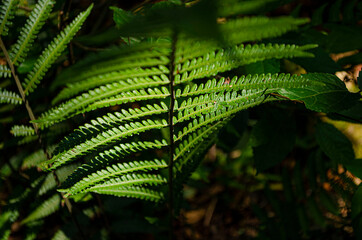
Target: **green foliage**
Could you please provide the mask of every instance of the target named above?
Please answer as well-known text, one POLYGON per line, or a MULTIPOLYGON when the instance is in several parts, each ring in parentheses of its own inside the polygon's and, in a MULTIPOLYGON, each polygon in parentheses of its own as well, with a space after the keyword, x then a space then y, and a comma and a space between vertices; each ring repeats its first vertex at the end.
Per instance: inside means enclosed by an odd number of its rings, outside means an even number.
POLYGON ((315 111, 324 112, 334 112, 342 110, 352 106, 357 103, 360 96, 359 94, 352 94, 347 91, 345 85, 335 76, 324 74, 308 74, 308 80, 315 82, 316 84, 308 88, 304 89, 281 89, 279 92, 280 94, 289 98, 292 100, 299 100, 304 102, 307 108, 315 111))
MULTIPOLYGON (((330 213, 343 224, 352 224, 355 230, 361 225, 360 202, 360 190, 353 182, 352 174, 360 177, 362 167, 360 159, 356 159, 349 139, 331 125, 319 121, 319 115, 312 115, 311 111, 322 112, 359 123, 361 93, 349 93, 343 82, 333 75, 321 72, 300 74, 304 71, 289 70, 292 60, 302 65, 308 72, 314 61, 320 61, 321 69, 338 69, 339 63, 331 67, 321 59, 329 59, 329 53, 359 48, 357 41, 344 48, 329 39, 340 39, 341 30, 340 26, 331 26, 331 33, 313 35, 308 27, 316 25, 316 19, 298 18, 287 16, 267 17, 260 14, 279 5, 273 0, 241 1, 164 1, 150 5, 137 7, 137 11, 130 12, 115 7, 111 8, 121 38, 111 46, 104 39, 106 49, 94 48, 83 40, 98 34, 100 24, 109 20, 107 13, 83 30, 91 32, 80 41, 75 36, 90 14, 93 4, 70 21, 74 14, 70 2, 65 1, 63 6, 50 0, 40 0, 33 7, 21 6, 30 14, 18 37, 8 28, 14 12, 16 1, 5 1, 0 12, 0 35, 12 34, 3 42, 9 46, 10 61, 5 65, 0 65, 0 77, 8 78, 13 74, 7 66, 15 67, 15 78, 21 97, 12 91, 0 89, 1 103, 23 104, 27 109, 19 112, 17 106, 5 105, 0 110, 1 129, 5 133, 0 145, 5 161, 0 163, 0 177, 10 181, 0 185, 9 208, 25 209, 10 221, 10 210, 0 211, 0 229, 6 239, 11 233, 9 224, 15 221, 28 230, 19 234, 27 239, 36 239, 43 230, 47 238, 62 239, 84 235, 97 239, 113 239, 112 231, 117 224, 113 216, 136 219, 138 215, 131 212, 134 204, 152 233, 162 234, 165 217, 155 218, 149 216, 166 212, 163 207, 168 207, 171 222, 183 206, 184 185, 196 180, 195 174, 211 145, 215 151, 213 161, 223 161, 231 175, 238 177, 244 174, 253 176, 250 189, 234 180, 231 186, 266 196, 268 210, 255 206, 254 210, 261 223, 258 238, 265 239, 297 239, 313 237, 315 232, 322 232, 335 223, 325 217, 330 213), (105 223, 85 234, 80 230, 85 224, 105 223), (342 217, 336 200, 351 212, 351 221, 346 217, 342 217), (65 203, 75 224, 68 223, 69 217, 61 211, 51 218, 65 203), (44 89, 38 89, 37 94, 30 95, 44 78, 44 89), (50 17, 49 26, 52 31, 40 30, 50 17), (251 159, 259 175, 255 176, 250 163, 245 161, 251 159), (50 12, 53 8, 57 11, 65 11, 65 15, 50 12), (106 209, 110 209, 111 222, 106 217, 106 209), (62 54, 69 45, 68 59, 62 54), (223 159, 220 148, 229 152, 223 159), (29 145, 24 144, 35 139, 40 140, 29 145), (87 56, 83 51, 97 51, 87 56), (48 71, 53 65, 57 66, 56 71, 48 71), (118 44, 124 40, 130 44, 118 44)), ((323 7, 339 14, 340 0, 331 7, 323 7)), ((1 83, 1 88, 16 89, 6 80, 1 83)), ((328 21, 337 22, 336 14, 331 14, 328 21)), ((220 206, 230 205, 226 197, 220 206)), ((103 6, 95 3, 98 13, 103 6)), ((317 24, 324 24, 322 17, 317 24)), ((345 11, 350 12, 350 5, 345 11)))
POLYGON ((14 65, 18 65, 23 62, 31 45, 39 32, 40 29, 44 24, 46 20, 49 16, 51 11, 53 2, 50 0, 40 0, 35 6, 32 12, 23 28, 21 29, 19 38, 16 43, 12 47, 10 54, 10 57, 14 65))
MULTIPOLYGON (((85 20, 90 13, 92 8, 92 4, 87 10, 78 15, 76 19, 65 28, 48 46, 42 53, 39 57, 37 61, 34 65, 34 69, 28 74, 23 84, 24 88, 24 93, 28 95, 31 92, 36 88, 36 86, 44 76, 47 71, 50 67, 64 50, 66 46, 78 31, 85 20)), ((31 38, 34 36, 30 35, 26 38, 31 38)), ((27 26, 24 27, 27 28, 27 26)))
POLYGON ((8 91, 0 88, 0 103, 18 104, 21 104, 22 102, 22 98, 17 94, 13 92, 8 91))
POLYGON ((33 211, 20 223, 25 224, 26 224, 32 221, 34 221, 45 217, 48 216, 58 210, 60 205, 60 201, 61 199, 59 194, 56 194, 44 201, 33 211))
POLYGON ((15 9, 19 1, 17 0, 3 0, 2 3, 0 13, 0 35, 4 36, 8 35, 9 29, 9 28, 12 24, 11 20, 15 17, 14 16, 15 9))
POLYGON ((7 66, 1 65, 0 66, 0 78, 4 78, 3 77, 5 78, 11 76, 11 71, 7 66))
POLYGON ((35 135, 35 132, 33 128, 29 126, 20 125, 16 125, 12 127, 10 132, 16 137, 19 136, 28 136, 35 135))

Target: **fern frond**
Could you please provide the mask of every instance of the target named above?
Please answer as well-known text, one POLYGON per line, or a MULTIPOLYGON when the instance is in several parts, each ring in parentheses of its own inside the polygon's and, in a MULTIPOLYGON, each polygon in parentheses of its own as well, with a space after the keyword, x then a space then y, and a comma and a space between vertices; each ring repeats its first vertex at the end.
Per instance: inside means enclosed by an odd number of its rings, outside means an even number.
POLYGON ((87 10, 81 13, 60 33, 48 46, 42 53, 36 62, 34 66, 35 66, 33 70, 28 74, 23 84, 24 88, 24 93, 28 95, 28 94, 34 90, 44 76, 47 71, 63 51, 74 36, 78 32, 81 27, 83 23, 90 13, 93 6, 92 4, 87 10))
POLYGON ((177 116, 174 120, 174 125, 188 120, 191 118, 202 116, 209 113, 219 111, 222 105, 226 111, 225 106, 229 107, 233 105, 242 104, 248 101, 252 101, 263 96, 266 100, 265 90, 261 89, 252 89, 254 90, 244 91, 243 94, 238 94, 236 91, 218 94, 218 95, 214 94, 210 97, 205 99, 208 101, 206 103, 202 103, 200 99, 195 99, 194 103, 189 106, 185 107, 183 111, 179 111, 177 116))
POLYGON ((24 26, 20 31, 20 35, 15 45, 13 45, 9 54, 13 64, 18 65, 23 61, 26 56, 28 51, 37 35, 47 19, 50 13, 54 2, 51 0, 40 0, 35 6, 26 22, 24 26))
POLYGON ((119 197, 138 198, 138 199, 147 200, 151 201, 158 202, 164 199, 164 196, 162 192, 160 192, 146 188, 137 186, 133 187, 134 186, 130 187, 120 187, 112 188, 114 187, 106 188, 94 189, 92 192, 100 194, 104 194, 111 195, 119 197))
POLYGON ((35 135, 35 129, 34 131, 33 127, 21 125, 16 125, 12 127, 10 132, 12 132, 10 133, 16 137, 21 136, 30 136, 35 135))
POLYGON ((22 98, 17 94, 13 92, 5 90, 0 88, 0 103, 18 104, 22 104, 22 98))
POLYGON ((120 163, 112 165, 104 169, 98 171, 91 174, 74 184, 68 189, 64 189, 58 190, 62 192, 66 192, 65 197, 83 192, 84 190, 89 188, 99 183, 104 181, 127 173, 131 173, 141 171, 145 172, 167 167, 167 164, 162 160, 157 160, 152 161, 137 161, 126 163, 120 163))
MULTIPOLYGON (((178 88, 175 94, 177 98, 193 96, 203 94, 224 92, 227 91, 252 90, 263 89, 267 89, 270 91, 281 88, 302 88, 314 83, 307 80, 309 79, 300 75, 293 75, 281 73, 282 74, 267 74, 259 74, 243 76, 239 78, 235 76, 227 83, 225 78, 222 78, 218 81, 215 79, 207 81, 205 84, 196 84, 191 87, 188 84, 183 90, 178 88)), ((181 106, 186 104, 184 102, 181 106)))
POLYGON ((165 113, 169 110, 165 103, 161 102, 161 106, 156 104, 152 105, 148 105, 139 109, 138 108, 125 110, 123 109, 121 113, 117 112, 113 113, 109 113, 102 117, 92 120, 90 124, 86 124, 82 126, 77 129, 58 144, 58 146, 54 154, 56 154, 62 151, 72 148, 86 139, 90 139, 105 131, 113 128, 122 122, 127 121, 134 119, 138 119, 142 117, 152 115, 156 115, 161 113, 165 113))
MULTIPOLYGON (((54 173, 49 173, 44 180, 38 191, 38 196, 44 195, 46 193, 50 190, 55 188, 57 187, 57 183, 54 177, 54 173)), ((77 165, 76 165, 72 164, 74 165, 65 166, 56 170, 55 173, 60 183, 64 182, 67 178, 77 167, 77 165)))
POLYGON ((272 100, 274 99, 266 98, 262 95, 251 99, 247 99, 240 101, 237 105, 233 105, 226 107, 222 107, 222 109, 218 108, 216 110, 209 113, 201 116, 199 119, 195 119, 191 122, 174 136, 175 142, 180 141, 181 139, 202 127, 206 126, 215 122, 225 120, 229 118, 239 111, 256 106, 264 102, 274 101, 272 100))
POLYGON ((52 104, 58 103, 60 101, 68 98, 73 96, 77 94, 102 85, 107 84, 118 81, 124 81, 131 78, 138 78, 154 76, 158 76, 162 74, 168 74, 169 72, 167 68, 161 65, 157 68, 153 67, 144 69, 142 68, 131 69, 127 69, 122 71, 112 72, 105 74, 95 76, 87 79, 83 81, 71 84, 68 84, 66 88, 62 90, 52 102, 52 104))
POLYGON ((56 79, 52 87, 65 84, 78 82, 98 75, 105 74, 115 71, 144 67, 154 67, 167 64, 169 60, 163 56, 168 56, 168 52, 170 51, 170 41, 159 41, 157 42, 142 42, 136 45, 113 48, 89 56, 82 61, 80 61, 71 67, 63 71, 56 79))
POLYGON ((85 111, 91 111, 100 108, 118 105, 121 104, 128 102, 140 101, 154 99, 162 99, 167 97, 170 95, 168 89, 165 87, 161 87, 161 89, 157 88, 148 88, 147 91, 143 90, 138 91, 128 92, 103 100, 94 103, 87 107, 85 111))
POLYGON ((170 81, 168 79, 164 74, 159 77, 154 75, 153 79, 149 78, 131 79, 127 81, 123 81, 116 83, 108 84, 90 91, 68 101, 54 108, 43 114, 39 119, 35 121, 43 127, 49 126, 55 123, 71 117, 77 114, 91 111, 97 109, 135 101, 164 98, 170 95, 166 87, 162 87, 161 89, 155 88, 148 88, 147 92, 141 88, 146 88, 149 86, 158 86, 166 84, 170 81), (134 91, 128 92, 130 90, 134 91), (140 89, 142 90, 135 90, 140 89))
POLYGON ((3 240, 8 240, 11 233, 11 224, 15 222, 19 215, 19 212, 16 210, 4 210, 1 212, 0 219, 0 239, 3 240))
POLYGON ((299 26, 308 22, 309 20, 305 18, 303 19, 298 19, 290 17, 283 17, 271 18, 259 16, 257 17, 249 17, 233 20, 228 21, 224 24, 220 24, 220 31, 223 35, 227 42, 231 44, 238 44, 249 41, 253 41, 262 40, 262 39, 280 36, 285 33, 289 31, 296 30, 299 26))
POLYGON ((60 205, 61 198, 60 198, 59 194, 56 194, 54 195, 48 199, 42 202, 40 206, 39 206, 21 222, 21 224, 25 224, 29 222, 37 220, 48 216, 55 212, 59 209, 60 205))
MULTIPOLYGON (((277 37, 289 31, 297 29, 298 26, 307 22, 307 19, 296 19, 289 17, 272 18, 262 17, 250 17, 239 19, 231 20, 223 24, 219 24, 220 30, 223 34, 227 43, 233 45, 238 45, 245 42, 259 40, 270 37, 277 37)), ((175 55, 175 63, 181 63, 187 60, 203 56, 211 51, 214 51, 225 47, 217 43, 209 41, 201 41, 182 34, 180 34, 175 55)))
POLYGON ((95 185, 86 190, 86 192, 89 192, 101 190, 107 190, 118 189, 120 188, 140 185, 148 185, 152 186, 159 185, 166 183, 167 181, 165 178, 159 175, 149 174, 125 174, 117 178, 113 178, 105 181, 101 183, 95 185))
POLYGON ((147 131, 153 129, 159 129, 168 125, 165 120, 159 121, 153 121, 149 119, 141 122, 134 122, 129 124, 125 124, 118 127, 115 127, 102 133, 91 139, 79 144, 74 148, 59 154, 55 156, 50 160, 44 163, 47 164, 53 164, 49 169, 54 169, 88 152, 92 151, 98 147, 106 146, 106 145, 124 138, 147 131))
POLYGON ((313 54, 303 51, 316 47, 316 45, 308 45, 302 46, 278 44, 270 44, 266 45, 262 44, 256 45, 248 45, 245 47, 242 45, 238 47, 236 46, 233 48, 217 50, 209 53, 204 56, 197 59, 188 60, 184 63, 177 66, 174 73, 178 73, 183 74, 177 77, 176 83, 180 83, 189 81, 200 78, 211 76, 221 72, 228 71, 243 65, 267 59, 275 58, 279 59, 281 58, 304 57, 312 57, 313 54))
POLYGON ((77 76, 72 76, 72 82, 77 82, 85 80, 89 78, 117 71, 124 71, 131 70, 137 68, 145 68, 156 67, 162 65, 166 65, 169 63, 169 59, 164 56, 153 58, 143 58, 135 60, 129 61, 126 57, 126 59, 120 58, 122 59, 112 59, 99 64, 95 64, 88 69, 77 76))
POLYGON ((256 0, 248 1, 228 0, 218 0, 217 3, 218 16, 223 17, 238 15, 243 14, 249 14, 261 8, 266 6, 267 4, 272 2, 276 2, 276 0, 256 0))
POLYGON ((70 240, 70 238, 68 238, 62 230, 58 230, 54 236, 53 236, 51 240, 70 240))
POLYGON ((6 78, 11 76, 11 70, 5 65, 0 65, 0 78, 6 78))
POLYGON ((0 9, 0 35, 4 36, 8 35, 9 28, 12 24, 11 20, 15 17, 14 16, 15 10, 19 1, 20 0, 3 0, 0 9))
POLYGON ((86 164, 84 164, 75 170, 73 174, 68 177, 66 181, 62 184, 62 188, 65 189, 69 188, 83 179, 101 170, 104 174, 104 169, 110 167, 117 169, 119 167, 111 165, 122 159, 124 159, 128 154, 140 152, 144 150, 155 149, 159 149, 169 144, 163 138, 162 142, 156 140, 153 142, 142 141, 126 143, 123 143, 108 150, 101 152, 86 164))
MULTIPOLYGON (((43 150, 41 149, 42 150, 38 150, 26 156, 23 161, 21 168, 25 168, 25 169, 38 166, 41 162, 46 161, 46 156, 43 150)), ((52 153, 54 151, 55 147, 55 145, 52 145, 47 148, 48 153, 52 153)))
POLYGON ((28 168, 36 166, 40 163, 46 160, 46 157, 43 151, 44 150, 39 150, 27 156, 24 160, 22 166, 22 168, 28 168))
MULTIPOLYGON (((174 161, 178 161, 181 158, 188 158, 184 156, 188 156, 190 151, 198 144, 206 139, 211 135, 215 133, 219 129, 226 124, 225 123, 225 122, 220 121, 209 127, 205 127, 199 130, 195 133, 189 135, 187 140, 180 142, 175 150, 175 152, 174 161)), ((187 161, 188 159, 184 160, 187 161)))

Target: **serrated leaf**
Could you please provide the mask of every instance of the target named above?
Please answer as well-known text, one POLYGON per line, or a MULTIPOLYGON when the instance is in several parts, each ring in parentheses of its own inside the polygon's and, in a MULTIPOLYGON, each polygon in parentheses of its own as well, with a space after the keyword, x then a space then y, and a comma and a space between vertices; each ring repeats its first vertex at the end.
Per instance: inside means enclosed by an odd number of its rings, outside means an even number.
POLYGON ((349 108, 356 104, 360 98, 360 94, 354 94, 349 92, 342 81, 338 79, 335 75, 327 74, 315 73, 310 74, 305 74, 301 76, 306 79, 312 83, 304 88, 300 88, 280 89, 278 93, 292 100, 303 101, 308 109, 313 110, 319 112, 325 112, 325 113, 341 111, 349 108))
POLYGON ((254 154, 255 166, 258 172, 263 171, 281 162, 293 148, 294 146, 296 135, 296 130, 295 121, 288 113, 275 109, 272 110, 266 110, 263 116, 264 116, 254 127, 252 131, 252 135, 254 139, 254 145, 253 150, 254 154))
POLYGON ((327 123, 318 123, 316 127, 316 139, 322 150, 328 157, 337 163, 348 164, 352 162, 355 158, 354 152, 352 146, 352 144, 347 137, 336 128, 332 125, 327 123))

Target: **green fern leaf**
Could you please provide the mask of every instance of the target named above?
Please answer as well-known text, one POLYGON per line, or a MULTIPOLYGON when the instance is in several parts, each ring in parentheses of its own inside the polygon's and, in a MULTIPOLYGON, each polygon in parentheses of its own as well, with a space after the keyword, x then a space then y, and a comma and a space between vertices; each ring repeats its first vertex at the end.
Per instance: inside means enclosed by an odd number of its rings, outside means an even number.
MULTIPOLYGON (((38 166, 41 162, 46 161, 46 156, 44 152, 44 150, 40 149, 42 150, 38 150, 32 153, 27 155, 23 160, 21 168, 23 168, 25 169, 38 166)), ((54 151, 55 147, 55 145, 51 145, 53 146, 49 146, 47 150, 49 152, 47 153, 52 153, 54 151)))
POLYGON ((141 185, 148 185, 152 186, 157 185, 164 184, 168 181, 166 179, 159 175, 147 174, 126 174, 117 178, 113 178, 91 187, 85 191, 89 192, 107 190, 117 189, 121 188, 126 187, 141 185))
POLYGON ((11 71, 8 67, 4 65, 0 65, 0 78, 6 78, 11 76, 11 71))
POLYGON ((247 14, 254 13, 259 10, 266 6, 267 6, 268 3, 276 2, 276 0, 253 0, 248 1, 228 0, 218 0, 217 3, 218 16, 223 17, 239 15, 243 14, 243 15, 247 14))
POLYGON ((76 194, 81 193, 85 190, 99 183, 109 179, 129 173, 132 173, 141 171, 145 172, 167 167, 167 164, 163 161, 157 160, 152 161, 137 161, 126 163, 120 163, 112 165, 104 169, 98 171, 91 174, 74 184, 68 189, 64 189, 58 190, 62 192, 66 192, 65 197, 76 194))
MULTIPOLYGON (((49 173, 45 178, 43 182, 38 191, 38 196, 41 196, 48 192, 50 191, 48 190, 55 189, 57 186, 57 182, 54 177, 54 173, 49 173)), ((77 165, 76 165, 72 164, 74 165, 65 166, 56 170, 55 173, 60 183, 64 182, 69 175, 77 168, 77 165)))
MULTIPOLYGON (((84 164, 76 169, 73 174, 68 177, 66 181, 62 184, 62 188, 65 189, 69 188, 83 179, 88 177, 89 175, 93 175, 97 172, 102 170, 102 174, 108 165, 112 168, 116 169, 120 166, 113 166, 113 164, 123 159, 128 155, 134 153, 140 152, 144 150, 155 149, 159 149, 163 147, 168 145, 166 141, 162 139, 162 142, 156 140, 153 142, 145 142, 139 141, 137 142, 123 143, 110 149, 101 152, 91 160, 89 164, 84 164)), ((103 177, 107 177, 106 173, 103 177)), ((135 163, 136 166, 139 163, 135 163)), ((128 166, 127 164, 124 166, 128 166)))
POLYGON ((17 104, 17 105, 22 104, 22 98, 17 94, 13 92, 8 91, 0 88, 0 103, 4 103, 17 104))
POLYGON ((11 20, 14 18, 14 13, 16 8, 19 1, 20 0, 3 0, 0 9, 0 35, 4 36, 8 35, 9 28, 12 24, 11 20))
POLYGON ((20 30, 20 34, 19 38, 15 44, 11 49, 9 54, 12 61, 14 65, 17 65, 24 61, 28 51, 35 39, 41 28, 44 24, 50 13, 52 8, 53 2, 52 0, 40 0, 35 6, 23 28, 20 30))
POLYGON ((161 75, 160 77, 156 76, 152 78, 128 79, 129 80, 106 85, 83 94, 61 105, 50 110, 44 114, 35 122, 40 123, 42 127, 49 126, 55 123, 78 114, 91 111, 100 108, 112 106, 119 104, 143 100, 164 98, 169 96, 168 90, 163 86, 160 90, 156 88, 148 88, 146 92, 143 88, 154 86, 166 85, 169 81, 165 75, 161 75), (134 90, 130 92, 126 91, 134 90), (142 89, 138 91, 137 89, 142 89))
POLYGON ((117 125, 123 122, 141 118, 146 116, 155 115, 163 113, 167 113, 168 109, 167 105, 165 103, 161 102, 160 106, 156 104, 152 105, 147 105, 146 107, 124 110, 121 112, 110 113, 104 116, 91 121, 90 124, 86 124, 80 127, 58 144, 58 146, 54 154, 58 154, 59 152, 67 150, 74 147, 78 144, 82 143, 85 139, 90 139, 105 131, 113 128, 117 125))
POLYGON ((97 136, 78 145, 74 148, 59 154, 55 156, 49 161, 45 162, 45 164, 53 164, 49 169, 54 169, 82 155, 93 150, 98 147, 106 146, 106 145, 124 138, 146 131, 153 129, 159 129, 163 127, 167 126, 167 122, 163 119, 162 122, 154 121, 150 120, 144 120, 141 122, 134 122, 129 124, 125 124, 118 127, 115 127, 98 135, 97 136))
POLYGON ((30 136, 35 135, 35 129, 34 131, 33 127, 21 125, 16 125, 12 127, 10 132, 16 137, 21 136, 30 136))
POLYGON ((261 40, 265 38, 268 38, 280 36, 285 33, 297 29, 299 25, 305 24, 310 20, 306 19, 297 19, 290 17, 286 17, 270 18, 258 16, 259 17, 250 17, 227 21, 225 24, 220 24, 220 32, 225 35, 223 36, 229 44, 237 44, 249 41, 254 41, 261 40))
MULTIPOLYGON (((174 161, 179 161, 177 160, 182 159, 187 158, 184 156, 189 156, 189 154, 188 154, 194 147, 195 146, 206 139, 211 135, 215 133, 219 129, 223 126, 224 126, 225 122, 220 121, 209 127, 206 127, 199 130, 195 133, 191 134, 188 136, 188 140, 184 140, 184 141, 179 143, 175 151, 174 161)), ((186 159, 185 162, 189 159, 186 159)))
POLYGON ((72 84, 68 84, 66 88, 61 91, 58 95, 52 102, 52 104, 58 103, 60 100, 64 100, 77 94, 102 85, 114 82, 126 80, 130 78, 138 78, 154 76, 159 76, 162 74, 167 74, 169 73, 168 69, 161 65, 157 68, 153 67, 144 69, 143 68, 131 69, 127 69, 122 71, 112 72, 91 77, 83 81, 72 84))
POLYGON ((50 215, 55 212, 59 209, 60 205, 61 198, 60 198, 59 194, 56 194, 54 195, 48 199, 42 202, 40 206, 39 206, 20 223, 22 224, 26 224, 32 221, 38 220, 39 219, 44 218, 50 215))
POLYGON ((136 45, 113 48, 89 56, 82 61, 80 61, 71 67, 62 72, 56 79, 52 87, 59 86, 65 84, 78 82, 95 76, 109 73, 114 71, 118 71, 143 67, 154 67, 167 64, 170 61, 164 56, 168 56, 171 45, 169 41, 163 41, 166 39, 162 39, 162 41, 152 42, 142 42, 136 45))
POLYGON ((316 47, 316 45, 307 45, 303 46, 289 45, 267 44, 269 45, 259 44, 261 45, 254 44, 256 45, 251 45, 236 47, 229 49, 214 51, 207 54, 201 58, 189 60, 182 64, 179 64, 175 69, 174 74, 179 73, 176 77, 176 84, 189 81, 199 78, 215 75, 220 72, 228 71, 243 65, 272 58, 281 58, 304 57, 311 57, 314 55, 303 51, 305 50, 316 47))
MULTIPOLYGON (((307 22, 307 19, 297 19, 289 17, 272 18, 262 17, 245 18, 227 21, 226 23, 220 25, 220 31, 223 35, 227 44, 234 45, 250 41, 257 41, 266 38, 279 36, 289 31, 297 29, 298 26, 307 22)), ((175 55, 175 63, 181 63, 184 61, 198 57, 201 57, 211 51, 225 47, 219 43, 210 41, 201 41, 198 39, 194 39, 184 34, 180 34, 175 55)))
POLYGON ((68 238, 62 230, 58 230, 54 236, 53 236, 51 240, 70 240, 70 238, 68 238))
POLYGON ((23 85, 24 87, 24 93, 28 95, 28 94, 34 90, 46 73, 49 68, 59 56, 63 51, 74 36, 79 30, 81 26, 90 13, 93 6, 92 4, 87 10, 81 13, 53 40, 43 52, 35 64, 34 68, 27 76, 23 85))
MULTIPOLYGON (((239 78, 235 76, 228 83, 225 78, 222 78, 218 81, 215 79, 207 81, 205 84, 196 84, 191 88, 189 84, 183 89, 177 89, 176 94, 176 98, 212 93, 217 93, 231 91, 238 91, 243 90, 247 91, 252 90, 268 89, 268 92, 276 91, 282 88, 286 89, 293 88, 303 88, 312 84, 318 84, 318 83, 309 81, 308 79, 300 75, 293 75, 281 73, 282 74, 273 74, 269 74, 253 75, 242 76, 239 78)), ((182 106, 188 103, 182 103, 181 106, 182 106)))
POLYGON ((119 197, 137 198, 139 199, 152 201, 157 202, 161 201, 165 198, 162 192, 160 192, 146 188, 142 187, 136 186, 134 187, 114 187, 95 189, 93 191, 94 193, 111 195, 119 197))

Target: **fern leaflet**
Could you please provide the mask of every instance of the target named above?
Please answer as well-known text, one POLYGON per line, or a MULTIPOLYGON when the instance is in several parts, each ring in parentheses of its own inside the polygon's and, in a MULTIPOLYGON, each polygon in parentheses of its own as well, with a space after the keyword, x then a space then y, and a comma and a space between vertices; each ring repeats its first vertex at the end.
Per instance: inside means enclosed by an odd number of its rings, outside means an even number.
POLYGON ((9 54, 12 61, 14 65, 18 65, 23 62, 31 45, 36 37, 36 36, 48 17, 51 11, 53 2, 52 0, 40 0, 35 6, 30 15, 25 25, 20 31, 20 35, 17 41, 13 46, 9 54))
POLYGON ((4 103, 17 104, 17 105, 22 104, 22 98, 17 94, 13 92, 8 91, 0 88, 0 103, 4 103))
POLYGON ((24 93, 28 95, 28 94, 34 90, 46 73, 49 68, 64 50, 73 37, 78 31, 83 23, 90 13, 93 6, 92 4, 87 10, 81 13, 53 40, 43 52, 35 64, 34 68, 27 76, 23 84, 24 88, 24 93))
POLYGON ((11 20, 14 18, 14 14, 15 8, 16 8, 19 1, 20 0, 3 0, 0 9, 0 35, 4 36, 8 35, 9 28, 12 24, 11 20))

